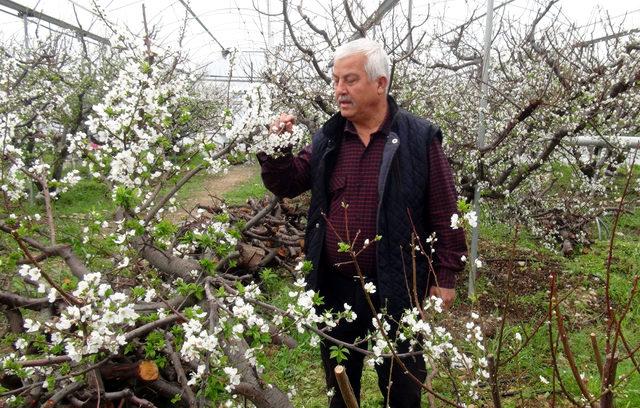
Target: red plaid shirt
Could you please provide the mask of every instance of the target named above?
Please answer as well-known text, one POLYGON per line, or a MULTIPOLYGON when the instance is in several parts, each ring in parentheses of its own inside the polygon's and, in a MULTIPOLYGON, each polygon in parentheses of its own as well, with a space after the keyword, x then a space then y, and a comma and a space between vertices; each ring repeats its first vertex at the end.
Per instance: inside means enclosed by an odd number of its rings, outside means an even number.
POLYGON ((370 276, 376 276, 375 243, 378 201, 378 176, 384 148, 389 131, 390 118, 386 118, 380 129, 371 135, 369 144, 365 146, 359 137, 352 123, 347 121, 342 142, 329 184, 330 204, 324 252, 328 265, 336 265, 337 269, 349 276, 358 275, 348 253, 338 252, 338 242, 353 243, 353 248, 358 252, 362 247, 366 238, 372 243, 358 255, 357 260, 363 274, 370 276))

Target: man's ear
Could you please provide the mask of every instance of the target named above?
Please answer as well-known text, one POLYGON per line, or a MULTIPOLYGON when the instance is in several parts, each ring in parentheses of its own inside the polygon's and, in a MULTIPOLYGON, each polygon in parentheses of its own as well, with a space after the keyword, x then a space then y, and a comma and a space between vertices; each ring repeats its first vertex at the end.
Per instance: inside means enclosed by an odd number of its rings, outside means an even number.
POLYGON ((388 82, 388 78, 386 77, 382 76, 377 78, 377 91, 378 95, 381 95, 385 93, 387 88, 388 82))

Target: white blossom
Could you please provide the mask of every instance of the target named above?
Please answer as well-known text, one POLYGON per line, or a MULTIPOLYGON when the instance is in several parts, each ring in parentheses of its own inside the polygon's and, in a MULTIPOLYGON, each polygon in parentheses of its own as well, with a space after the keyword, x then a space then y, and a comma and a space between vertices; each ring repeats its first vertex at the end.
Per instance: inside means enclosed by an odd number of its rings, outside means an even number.
POLYGON ((457 229, 460 227, 459 220, 459 216, 457 213, 453 213, 451 217, 451 228, 453 229, 457 229))
POLYGON ((364 288, 365 292, 369 294, 372 294, 376 292, 376 285, 371 282, 367 282, 366 284, 365 282, 364 288))
POLYGON ((464 218, 472 228, 478 227, 477 226, 477 216, 475 211, 470 211, 464 215, 464 218))
POLYGON ((236 386, 240 384, 241 378, 236 367, 224 367, 223 369, 224 373, 228 376, 229 380, 229 384, 224 388, 229 392, 232 392, 235 388, 236 386))

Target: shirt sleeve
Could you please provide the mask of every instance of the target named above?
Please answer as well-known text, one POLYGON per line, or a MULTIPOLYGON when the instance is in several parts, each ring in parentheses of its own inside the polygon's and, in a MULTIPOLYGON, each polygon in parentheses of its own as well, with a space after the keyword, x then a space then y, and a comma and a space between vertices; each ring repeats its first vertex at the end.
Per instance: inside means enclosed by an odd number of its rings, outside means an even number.
POLYGON ((256 155, 261 166, 261 175, 265 187, 277 196, 291 198, 299 195, 305 191, 311 189, 311 180, 310 163, 312 151, 311 145, 308 145, 300 151, 297 155, 293 155, 290 150, 280 157, 273 157, 261 152, 256 155))
POLYGON ((430 231, 434 232, 437 240, 433 246, 434 251, 434 269, 436 280, 435 285, 445 288, 454 288, 456 283, 456 274, 465 267, 461 256, 466 255, 467 249, 464 230, 460 228, 456 229, 451 228, 451 216, 457 212, 457 193, 454 185, 452 172, 443 150, 439 138, 434 138, 428 149, 428 181, 427 204, 427 219, 429 223, 430 231))

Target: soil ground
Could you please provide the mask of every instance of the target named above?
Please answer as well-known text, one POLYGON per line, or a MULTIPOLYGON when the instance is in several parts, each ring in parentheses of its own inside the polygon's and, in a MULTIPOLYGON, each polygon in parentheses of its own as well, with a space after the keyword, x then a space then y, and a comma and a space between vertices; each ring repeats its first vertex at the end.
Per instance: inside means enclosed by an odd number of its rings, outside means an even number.
POLYGON ((176 218, 180 219, 184 219, 188 212, 199 204, 209 204, 214 200, 221 200, 225 193, 231 191, 249 180, 259 172, 259 167, 255 164, 242 164, 229 167, 228 172, 224 174, 215 175, 203 180, 201 187, 194 191, 190 192, 188 196, 178 200, 180 210, 176 214, 176 218))

